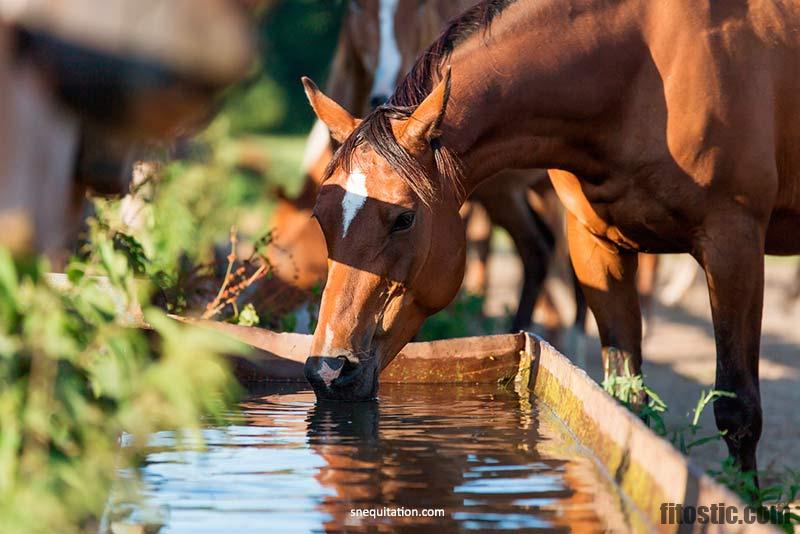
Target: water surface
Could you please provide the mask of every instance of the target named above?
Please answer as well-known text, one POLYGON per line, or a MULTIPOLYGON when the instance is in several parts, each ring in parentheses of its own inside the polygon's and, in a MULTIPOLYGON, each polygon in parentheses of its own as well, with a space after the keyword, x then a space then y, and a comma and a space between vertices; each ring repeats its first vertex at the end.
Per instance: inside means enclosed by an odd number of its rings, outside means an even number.
POLYGON ((594 465, 577 447, 559 421, 530 398, 494 386, 480 387, 381 385, 380 402, 316 404, 313 392, 280 387, 259 393, 242 404, 242 414, 231 426, 206 430, 207 449, 201 452, 177 452, 173 433, 156 434, 143 471, 149 503, 158 513, 162 533, 220 533, 378 531, 516 531, 547 530, 604 531, 616 515, 617 499, 597 476, 594 465), (422 513, 423 509, 444 510, 444 517, 377 517, 381 514, 422 513), (374 510, 376 517, 359 517, 354 510, 374 510))

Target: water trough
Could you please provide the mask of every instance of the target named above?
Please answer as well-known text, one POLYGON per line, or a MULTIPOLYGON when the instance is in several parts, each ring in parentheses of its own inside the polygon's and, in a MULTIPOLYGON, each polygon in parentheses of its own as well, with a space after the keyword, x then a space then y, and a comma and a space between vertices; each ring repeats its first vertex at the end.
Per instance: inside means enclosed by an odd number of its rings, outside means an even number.
MULTIPOLYGON (((585 373, 545 341, 534 335, 521 333, 409 344, 381 375, 382 383, 494 383, 505 380, 528 386, 537 398, 551 409, 564 423, 575 438, 595 458, 599 470, 622 494, 626 506, 632 508, 627 527, 635 531, 684 532, 775 532, 768 525, 691 525, 662 524, 662 503, 675 503, 700 507, 720 503, 739 508, 739 517, 743 517, 744 504, 737 496, 716 482, 607 394, 585 373)), ((247 358, 232 358, 233 366, 238 378, 244 382, 263 381, 303 381, 302 366, 311 346, 311 335, 281 334, 263 330, 211 322, 200 322, 202 326, 219 330, 251 347, 253 353, 247 358)))
MULTIPOLYGON (((408 344, 381 374, 381 383, 464 384, 514 382, 519 387, 526 387, 561 420, 577 441, 596 461, 598 470, 622 495, 624 508, 630 509, 623 529, 640 532, 778 532, 774 527, 761 524, 664 524, 662 520, 662 503, 673 503, 696 507, 719 505, 738 508, 738 518, 744 517, 744 503, 731 491, 717 483, 667 442, 655 434, 635 416, 607 394, 581 369, 541 338, 528 333, 521 333, 408 344)), ((215 330, 243 344, 247 357, 231 356, 231 365, 238 379, 244 383, 265 382, 304 382, 303 365, 311 347, 311 335, 282 333, 212 321, 206 321, 173 317, 180 321, 215 330)), ((138 307, 127 310, 127 320, 132 327, 148 328, 138 307)), ((64 275, 50 275, 50 282, 61 289, 67 285, 64 275)))

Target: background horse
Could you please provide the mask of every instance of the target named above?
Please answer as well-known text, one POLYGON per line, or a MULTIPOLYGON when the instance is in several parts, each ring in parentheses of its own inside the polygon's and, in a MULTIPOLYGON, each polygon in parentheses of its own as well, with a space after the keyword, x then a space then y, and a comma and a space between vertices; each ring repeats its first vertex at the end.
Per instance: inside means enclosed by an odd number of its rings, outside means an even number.
POLYGON ((714 415, 732 456, 744 470, 754 470, 762 421, 758 369, 765 254, 799 253, 800 191, 799 100, 800 5, 766 1, 742 7, 736 0, 657 2, 630 0, 610 4, 599 0, 486 0, 453 22, 420 60, 385 106, 359 122, 306 81, 306 90, 313 107, 343 145, 320 192, 315 212, 326 236, 331 266, 306 374, 320 398, 368 398, 376 395, 379 371, 411 337, 427 315, 447 304, 458 289, 452 280, 466 248, 456 225, 462 196, 504 167, 549 167, 551 180, 568 213, 569 242, 573 263, 598 324, 606 372, 641 371, 641 319, 635 281, 638 251, 692 254, 706 271, 717 347, 716 387, 736 395, 715 400, 714 415))
MULTIPOLYGON (((385 103, 401 75, 409 71, 420 51, 435 39, 448 20, 475 4, 475 0, 362 0, 349 2, 326 90, 354 115, 363 115, 374 107, 385 103)), ((309 219, 321 178, 333 152, 328 131, 319 120, 311 131, 303 164, 307 179, 298 199, 280 198, 272 223, 274 241, 269 254, 275 277, 259 291, 260 306, 270 308, 280 307, 286 312, 286 295, 291 293, 300 298, 290 305, 297 306, 324 281, 326 270, 326 255, 323 238, 316 222, 309 219), (300 291, 277 287, 289 284, 300 291)), ((552 213, 555 202, 539 201, 533 209, 527 196, 552 197, 545 171, 508 171, 476 189, 470 198, 483 206, 492 221, 508 232, 522 260, 524 274, 517 309, 511 327, 512 332, 529 328, 536 301, 551 263, 563 222, 557 211, 552 213)), ((487 231, 477 239, 478 258, 472 288, 485 289, 486 280, 485 266, 491 232, 487 231)), ((573 353, 581 351, 585 319, 585 304, 576 285, 578 306, 573 353)), ((545 307, 552 338, 560 322, 560 315, 555 306, 545 307)), ((572 285, 572 274, 566 269, 568 283, 572 285)))

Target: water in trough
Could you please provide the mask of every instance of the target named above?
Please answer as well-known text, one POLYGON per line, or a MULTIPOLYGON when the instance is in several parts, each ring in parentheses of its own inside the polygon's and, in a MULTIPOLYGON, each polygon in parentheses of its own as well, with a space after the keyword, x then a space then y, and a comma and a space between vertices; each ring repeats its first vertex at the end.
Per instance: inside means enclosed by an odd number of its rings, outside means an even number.
POLYGON ((532 398, 495 386, 474 387, 395 385, 382 385, 379 402, 317 405, 312 392, 284 386, 260 392, 242 404, 242 414, 230 426, 206 430, 207 449, 201 452, 177 452, 173 433, 155 435, 143 470, 149 507, 134 509, 131 522, 162 523, 161 533, 217 533, 379 531, 410 530, 414 531, 573 530, 584 532, 613 530, 626 523, 622 501, 558 420, 532 398), (421 517, 428 510, 443 510, 443 517, 421 517))

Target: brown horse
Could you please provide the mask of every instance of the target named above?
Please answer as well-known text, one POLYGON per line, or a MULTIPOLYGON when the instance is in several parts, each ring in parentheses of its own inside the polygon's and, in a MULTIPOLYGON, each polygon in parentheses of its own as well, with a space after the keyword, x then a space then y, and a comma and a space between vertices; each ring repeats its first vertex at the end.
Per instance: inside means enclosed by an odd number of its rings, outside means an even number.
POLYGON ((573 262, 600 331, 605 369, 641 368, 641 320, 635 284, 638 251, 662 253, 690 252, 703 267, 708 281, 717 348, 716 387, 737 395, 715 401, 715 417, 732 455, 746 471, 756 469, 756 450, 762 423, 758 369, 765 254, 799 253, 800 192, 800 97, 800 6, 789 2, 726 0, 652 2, 645 0, 487 0, 454 21, 423 56, 389 102, 359 122, 306 81, 307 94, 317 113, 343 143, 320 193, 315 213, 325 233, 330 259, 328 281, 306 373, 320 398, 361 399, 376 396, 379 370, 407 342, 427 315, 447 304, 457 290, 465 246, 456 214, 464 194, 504 167, 549 167, 552 182, 568 212, 568 235, 573 262))
MULTIPOLYGON (((385 102, 393 91, 400 75, 409 71, 419 52, 434 40, 449 19, 475 4, 475 0, 433 0, 421 3, 416 0, 362 0, 349 3, 327 86, 329 94, 353 114, 360 115, 385 102)), ((303 164, 307 177, 299 199, 281 198, 272 221, 274 242, 268 257, 274 269, 274 277, 260 292, 260 306, 272 308, 277 304, 269 292, 287 293, 277 285, 287 284, 297 288, 293 293, 301 297, 325 280, 326 252, 322 235, 316 222, 308 220, 324 170, 332 155, 327 128, 318 121, 312 130, 303 164)), ((532 209, 527 200, 531 186, 548 182, 545 171, 508 171, 476 189, 470 198, 484 206, 491 220, 509 233, 522 259, 524 273, 519 302, 511 327, 512 332, 527 329, 553 252, 552 230, 543 221, 549 217, 532 209)), ((477 243, 488 252, 488 243, 477 243)))

